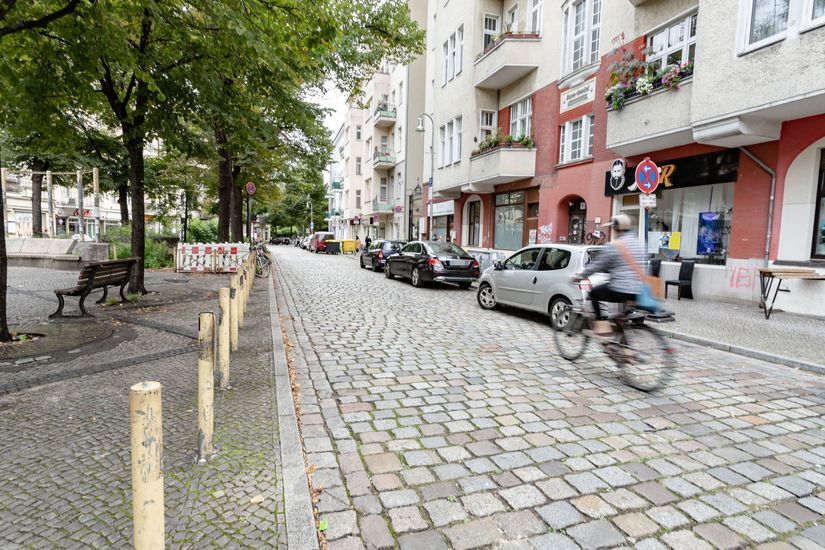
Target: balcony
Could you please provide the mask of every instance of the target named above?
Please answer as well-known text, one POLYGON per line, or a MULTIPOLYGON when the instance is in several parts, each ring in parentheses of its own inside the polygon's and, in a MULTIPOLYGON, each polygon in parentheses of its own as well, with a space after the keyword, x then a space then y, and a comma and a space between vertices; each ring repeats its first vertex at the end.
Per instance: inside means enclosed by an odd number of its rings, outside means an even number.
POLYGON ((483 89, 499 90, 524 77, 538 68, 542 56, 540 35, 533 33, 505 33, 476 58, 474 72, 474 81, 475 87, 483 89))
POLYGON ((394 211, 393 206, 386 197, 381 197, 379 196, 368 202, 369 207, 368 209, 371 214, 391 213, 394 211))
POLYGON ((383 104, 378 106, 374 114, 373 121, 375 127, 392 127, 396 122, 397 112, 394 106, 383 104))
POLYGON ((342 191, 344 187, 344 185, 343 181, 332 181, 330 185, 330 190, 335 191, 342 191))
POLYGON ((499 146, 499 147, 471 156, 470 171, 470 192, 492 192, 496 185, 527 179, 535 176, 536 154, 536 148, 499 146))
POLYGON ((374 169, 389 169, 394 167, 396 163, 394 155, 388 152, 383 152, 375 151, 373 159, 373 165, 374 169))
POLYGON ((691 125, 691 105, 692 79, 682 80, 681 87, 677 90, 661 88, 645 96, 630 97, 621 110, 608 110, 608 117, 606 146, 620 156, 632 156, 649 152, 688 144, 694 141, 691 125))

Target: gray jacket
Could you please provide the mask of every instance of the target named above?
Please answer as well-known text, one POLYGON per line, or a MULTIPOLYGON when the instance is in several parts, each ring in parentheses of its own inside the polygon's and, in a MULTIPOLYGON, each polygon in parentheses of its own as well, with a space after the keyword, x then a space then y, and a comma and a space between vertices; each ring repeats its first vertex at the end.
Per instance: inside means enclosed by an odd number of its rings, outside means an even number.
MULTIPOLYGON (((607 273, 611 275, 608 288, 615 291, 630 294, 638 294, 641 288, 639 273, 625 261, 625 255, 618 248, 615 242, 610 242, 598 256, 596 260, 590 263, 580 275, 582 277, 587 277, 595 273, 607 273)), ((636 261, 640 272, 645 274, 645 252, 643 242, 631 233, 627 232, 618 239, 636 261)))

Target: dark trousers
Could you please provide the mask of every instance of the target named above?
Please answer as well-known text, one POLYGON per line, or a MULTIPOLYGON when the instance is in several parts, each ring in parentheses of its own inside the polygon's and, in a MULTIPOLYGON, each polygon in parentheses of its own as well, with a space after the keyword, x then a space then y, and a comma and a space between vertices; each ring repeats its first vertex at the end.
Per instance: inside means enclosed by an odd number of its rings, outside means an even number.
POLYGON ((593 288, 590 293, 590 299, 597 319, 605 319, 606 317, 602 312, 599 304, 600 302, 623 303, 635 299, 635 295, 616 291, 609 288, 607 284, 603 284, 593 288))

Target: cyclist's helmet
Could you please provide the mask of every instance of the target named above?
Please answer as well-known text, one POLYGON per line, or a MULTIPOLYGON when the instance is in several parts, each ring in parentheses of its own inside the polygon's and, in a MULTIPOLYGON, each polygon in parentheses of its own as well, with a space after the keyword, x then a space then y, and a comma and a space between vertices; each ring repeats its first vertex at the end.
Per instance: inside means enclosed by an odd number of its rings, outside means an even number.
POLYGON ((608 226, 616 230, 621 231, 629 231, 632 227, 632 219, 627 215, 623 214, 619 214, 611 218, 608 226))

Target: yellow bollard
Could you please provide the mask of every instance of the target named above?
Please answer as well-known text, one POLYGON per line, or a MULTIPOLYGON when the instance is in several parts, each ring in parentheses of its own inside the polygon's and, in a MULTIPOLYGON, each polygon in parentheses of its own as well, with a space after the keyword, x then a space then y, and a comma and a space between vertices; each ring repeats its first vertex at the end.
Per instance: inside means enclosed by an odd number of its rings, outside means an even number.
POLYGON ((224 390, 228 388, 229 384, 230 350, 230 326, 231 322, 230 305, 230 288, 226 287, 219 290, 219 303, 220 315, 218 335, 218 379, 220 389, 224 390))
POLYGON ((133 541, 135 550, 154 550, 165 547, 164 490, 164 483, 162 467, 162 425, 161 384, 157 382, 143 382, 130 387, 131 452, 133 515, 133 541))
POLYGON ((242 271, 239 277, 239 293, 238 306, 239 310, 238 317, 238 324, 239 328, 243 328, 245 324, 244 322, 245 310, 245 289, 246 281, 244 273, 242 271))
POLYGON ((200 461, 204 461, 213 454, 214 408, 214 314, 209 312, 199 314, 199 342, 198 365, 198 453, 200 461))
POLYGON ((238 350, 239 346, 239 284, 238 282, 239 278, 237 275, 233 275, 230 280, 230 348, 233 352, 238 350))

